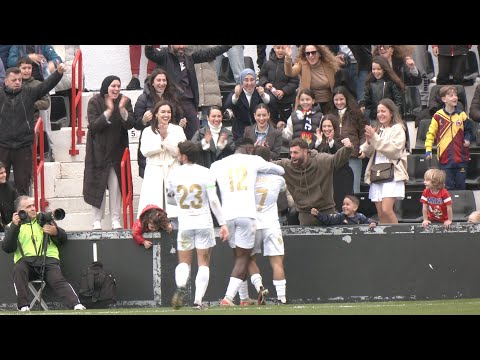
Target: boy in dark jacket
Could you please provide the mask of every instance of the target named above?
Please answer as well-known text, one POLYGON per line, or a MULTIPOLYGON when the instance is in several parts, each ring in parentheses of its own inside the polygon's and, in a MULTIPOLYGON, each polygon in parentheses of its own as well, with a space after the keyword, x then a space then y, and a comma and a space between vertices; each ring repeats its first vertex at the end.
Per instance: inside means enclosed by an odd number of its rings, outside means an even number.
POLYGON ((285 54, 284 49, 286 45, 274 45, 268 61, 262 65, 259 75, 259 86, 263 86, 267 90, 276 98, 276 101, 272 103, 270 107, 271 111, 271 119, 275 125, 280 121, 286 122, 290 116, 292 111, 293 103, 295 103, 296 92, 295 92, 299 85, 299 81, 298 77, 288 77, 284 71, 284 66, 285 54))
POLYGON ((328 215, 319 213, 317 209, 313 208, 311 210, 311 214, 317 218, 322 225, 348 225, 369 224, 369 227, 372 228, 376 227, 376 222, 362 214, 357 212, 360 203, 358 198, 352 195, 346 195, 342 207, 343 212, 328 215))

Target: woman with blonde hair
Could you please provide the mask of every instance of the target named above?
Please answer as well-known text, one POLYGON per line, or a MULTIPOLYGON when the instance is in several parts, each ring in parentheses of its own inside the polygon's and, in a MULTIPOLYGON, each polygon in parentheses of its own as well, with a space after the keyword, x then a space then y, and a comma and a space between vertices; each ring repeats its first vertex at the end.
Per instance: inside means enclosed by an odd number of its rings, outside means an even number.
MULTIPOLYGON (((324 45, 300 45, 297 56, 292 66, 292 47, 285 47, 285 53, 284 70, 286 75, 292 77, 300 76, 300 84, 298 93, 305 88, 309 88, 314 91, 316 100, 321 107, 322 113, 326 114, 333 111, 333 90, 335 86, 335 74, 339 69, 339 65, 338 60, 332 52, 324 45)), ((295 110, 299 104, 298 95, 295 104, 295 110)))

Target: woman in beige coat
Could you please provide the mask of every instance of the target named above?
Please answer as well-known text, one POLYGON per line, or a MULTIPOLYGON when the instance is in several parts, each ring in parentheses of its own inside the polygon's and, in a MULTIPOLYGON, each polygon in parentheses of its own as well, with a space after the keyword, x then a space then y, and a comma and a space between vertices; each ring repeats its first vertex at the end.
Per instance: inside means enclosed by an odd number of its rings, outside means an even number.
POLYGON ((369 125, 365 125, 365 134, 366 142, 360 146, 360 158, 370 157, 365 173, 365 182, 370 184, 369 197, 371 201, 375 203, 380 222, 382 224, 399 223, 394 210, 394 204, 397 199, 403 199, 405 195, 405 181, 408 180, 407 166, 406 135, 403 121, 396 105, 391 99, 387 98, 380 100, 377 109, 377 117, 378 123, 375 129, 369 125), (375 161, 375 164, 389 162, 394 164, 394 178, 392 181, 383 183, 371 183, 370 178, 370 168, 375 161))

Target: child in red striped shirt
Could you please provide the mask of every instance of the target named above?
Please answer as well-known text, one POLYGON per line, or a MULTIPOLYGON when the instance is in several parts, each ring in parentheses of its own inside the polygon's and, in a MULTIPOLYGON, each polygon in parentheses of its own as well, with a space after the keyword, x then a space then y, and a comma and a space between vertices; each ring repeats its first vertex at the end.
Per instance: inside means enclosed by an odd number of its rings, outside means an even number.
POLYGON ((420 201, 423 205, 423 218, 422 227, 427 228, 432 222, 443 223, 444 227, 448 229, 452 223, 453 216, 452 203, 451 197, 448 191, 445 187, 446 174, 444 170, 436 169, 428 169, 424 176, 424 183, 426 187, 422 194, 420 201))

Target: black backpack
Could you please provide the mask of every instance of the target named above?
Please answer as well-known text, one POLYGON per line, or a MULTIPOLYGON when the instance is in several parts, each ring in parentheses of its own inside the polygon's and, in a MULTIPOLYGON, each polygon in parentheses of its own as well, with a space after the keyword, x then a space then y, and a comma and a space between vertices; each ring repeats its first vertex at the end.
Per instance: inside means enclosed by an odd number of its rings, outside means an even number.
POLYGON ((111 272, 105 270, 102 263, 98 261, 96 261, 91 264, 89 268, 83 271, 81 275, 79 295, 81 303, 88 309, 91 308, 107 308, 116 303, 116 282, 115 278, 111 272))

